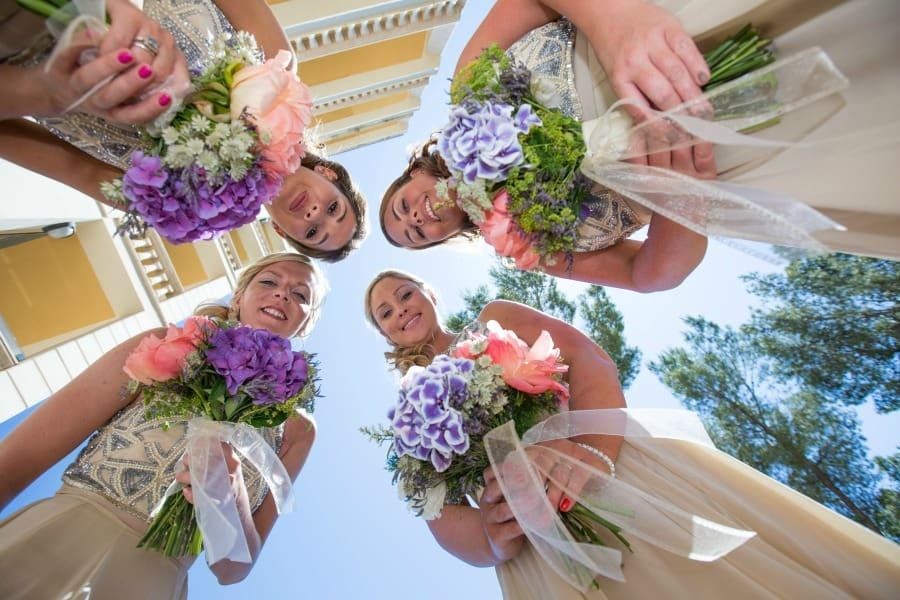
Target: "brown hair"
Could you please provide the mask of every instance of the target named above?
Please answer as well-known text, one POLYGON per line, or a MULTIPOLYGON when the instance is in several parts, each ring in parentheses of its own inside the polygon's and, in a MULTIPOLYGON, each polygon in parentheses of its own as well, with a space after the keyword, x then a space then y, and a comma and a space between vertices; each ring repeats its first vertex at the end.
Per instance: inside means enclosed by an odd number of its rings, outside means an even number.
MULTIPOLYGON (((410 248, 397 243, 389 236, 385 227, 385 215, 391 198, 397 191, 401 187, 410 181, 414 171, 421 171, 439 179, 449 179, 452 175, 436 148, 437 140, 433 135, 429 140, 413 152, 409 160, 409 164, 400 176, 389 185, 382 197, 379 213, 379 221, 384 238, 393 246, 416 250, 423 249, 444 243, 449 240, 436 241, 423 246, 410 248)), ((449 239, 460 236, 470 240, 478 236, 478 227, 466 216, 463 227, 460 231, 449 239)))
POLYGON ((337 176, 336 180, 332 182, 335 186, 348 200, 353 211, 356 222, 356 228, 350 240, 343 246, 334 250, 324 250, 307 246, 278 229, 279 233, 292 248, 308 256, 330 262, 337 262, 342 260, 361 245, 368 232, 368 228, 366 216, 366 199, 359 189, 355 186, 349 173, 343 165, 308 151, 304 156, 301 163, 302 167, 312 169, 320 165, 332 170, 337 176))
POLYGON ((412 274, 397 270, 383 270, 376 275, 366 289, 364 297, 364 309, 367 321, 381 333, 392 347, 390 351, 385 352, 384 356, 390 367, 404 374, 413 366, 428 366, 436 354, 434 349, 430 342, 425 342, 412 347, 404 347, 393 344, 384 333, 376 321, 371 308, 371 295, 375 286, 385 278, 391 277, 407 281, 415 285, 427 295, 436 303, 436 295, 432 288, 424 281, 412 274))
POLYGON ((323 273, 310 258, 302 254, 291 252, 282 252, 268 255, 242 270, 234 290, 230 305, 226 306, 212 303, 199 305, 193 315, 208 317, 220 321, 239 319, 238 304, 242 295, 254 278, 268 266, 281 262, 295 262, 309 267, 313 274, 314 280, 313 292, 314 296, 311 300, 311 308, 306 320, 299 331, 294 335, 304 337, 309 334, 320 317, 322 304, 329 288, 328 282, 323 273))

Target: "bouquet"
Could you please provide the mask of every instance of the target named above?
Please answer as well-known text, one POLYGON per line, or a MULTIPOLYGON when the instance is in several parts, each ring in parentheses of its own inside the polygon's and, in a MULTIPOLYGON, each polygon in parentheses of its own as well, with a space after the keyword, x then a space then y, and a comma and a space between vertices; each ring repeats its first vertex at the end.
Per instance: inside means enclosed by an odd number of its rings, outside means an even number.
MULTIPOLYGON (((496 45, 487 49, 452 80, 450 118, 437 137, 437 149, 453 176, 437 190, 442 202, 457 204, 479 228, 484 238, 501 256, 512 257, 521 270, 554 263, 553 254, 562 253, 570 259, 577 242, 579 224, 588 216, 584 204, 593 181, 580 169, 588 151, 582 123, 555 108, 554 90, 514 61, 496 45), (451 199, 449 188, 455 189, 455 200, 451 199)), ((704 89, 710 91, 774 62, 769 40, 760 38, 749 25, 706 55, 712 77, 704 89)), ((762 86, 755 79, 749 86, 736 82, 708 98, 717 120, 751 114, 773 107, 776 78, 772 75, 770 85, 762 86)), ((603 124, 607 129, 589 137, 592 145, 598 136, 612 156, 621 156, 629 150, 628 119, 612 111, 603 124)), ((651 118, 652 123, 664 125, 641 154, 670 149, 656 147, 670 143, 671 122, 651 118)), ((709 109, 695 102, 690 110, 709 109)), ((650 123, 643 123, 643 133, 651 132, 650 123)), ((677 143, 686 146, 696 141, 682 140, 677 143)))
POLYGON ((149 152, 133 152, 130 166, 122 178, 102 185, 101 190, 105 197, 123 208, 126 215, 122 230, 138 231, 149 225, 174 244, 211 238, 255 220, 262 205, 271 201, 280 190, 283 178, 299 169, 304 152, 303 134, 311 119, 311 97, 308 89, 290 69, 292 58, 290 52, 283 50, 273 59, 261 63, 255 39, 247 32, 239 32, 233 45, 216 39, 209 67, 192 80, 192 89, 180 109, 173 112, 168 126, 148 128, 143 132, 150 142, 149 152))
MULTIPOLYGON (((292 53, 282 49, 273 59, 261 61, 262 54, 251 34, 241 31, 231 40, 215 39, 206 67, 202 72, 192 74, 188 95, 140 132, 147 142, 145 151, 135 151, 123 178, 101 184, 103 196, 127 213, 119 230, 140 233, 149 225, 169 241, 176 244, 211 238, 255 220, 262 205, 269 202, 278 194, 284 177, 298 170, 304 153, 303 134, 311 119, 311 93, 291 69, 292 53)), ((107 30, 104 1, 70 3, 65 0, 17 0, 22 7, 47 18, 47 26, 59 41, 47 63, 87 30, 95 41, 107 30)), ((87 92, 69 111, 109 81, 111 76, 87 92)), ((96 52, 82 53, 86 60, 96 57, 96 52)))
MULTIPOLYGON (((472 334, 449 355, 438 355, 427 368, 413 367, 402 379, 398 401, 388 414, 390 427, 364 428, 362 432, 378 443, 390 443, 387 464, 400 495, 417 515, 427 519, 439 517, 444 503, 462 504, 468 496, 476 497, 484 485, 483 472, 491 463, 483 440, 490 431, 512 421, 518 435, 568 404, 568 387, 558 379, 569 368, 559 362, 559 351, 545 330, 531 348, 511 331, 504 330, 494 321, 489 321, 486 335, 472 334)), ((608 529, 628 547, 619 527, 577 503, 572 510, 558 515, 576 540, 602 546, 597 529, 608 529)))
MULTIPOLYGON (((130 391, 142 393, 149 419, 190 419, 188 451, 193 459, 192 430, 199 432, 195 437, 208 436, 210 446, 217 450, 221 441, 229 441, 247 458, 264 455, 253 464, 273 488, 291 484, 278 458, 252 428, 277 426, 301 409, 312 410, 318 392, 316 384, 316 364, 311 354, 292 351, 289 341, 267 331, 228 323, 219 326, 204 317, 189 317, 183 327, 170 326, 164 339, 149 334, 126 360, 124 371, 131 377, 130 391), (266 477, 266 469, 275 471, 274 477, 266 477)), ((217 535, 212 529, 203 530, 200 498, 205 496, 201 481, 194 484, 196 463, 192 461, 192 482, 196 506, 187 502, 176 483, 170 488, 165 500, 138 546, 159 550, 166 556, 192 556, 200 554, 206 535, 217 535)), ((225 505, 225 499, 213 493, 212 504, 225 505)), ((223 479, 227 481, 227 472, 221 472, 223 479)), ((279 495, 272 489, 278 504, 279 495)))

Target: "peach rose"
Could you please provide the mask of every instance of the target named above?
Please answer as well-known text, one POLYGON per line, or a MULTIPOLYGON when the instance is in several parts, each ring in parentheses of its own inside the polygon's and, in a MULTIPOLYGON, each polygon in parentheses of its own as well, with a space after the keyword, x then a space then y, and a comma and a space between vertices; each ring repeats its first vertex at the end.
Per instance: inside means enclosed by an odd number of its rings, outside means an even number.
POLYGON ((300 166, 305 149, 302 143, 302 136, 312 117, 312 100, 308 87, 299 81, 295 73, 288 69, 292 61, 291 52, 282 49, 275 57, 260 65, 245 66, 235 73, 231 93, 231 118, 236 119, 246 112, 257 126, 263 148, 262 155, 264 159, 263 167, 270 175, 285 176, 295 172, 300 166))
POLYGON ((502 256, 514 258, 517 268, 524 270, 531 270, 538 266, 541 256, 535 252, 525 233, 513 222, 508 213, 508 194, 504 189, 495 196, 493 203, 493 208, 488 212, 486 217, 479 227, 486 242, 494 248, 496 252, 502 256))
POLYGON ((559 350, 554 347, 552 339, 548 332, 543 330, 531 348, 512 331, 502 329, 496 321, 489 321, 487 325, 488 333, 485 354, 490 357, 492 362, 503 369, 503 379, 510 387, 531 394, 538 394, 548 391, 554 392, 563 403, 567 402, 569 395, 567 386, 558 380, 557 375, 568 371, 568 366, 559 362, 559 350))
POLYGON ((125 360, 124 371, 133 379, 144 384, 167 381, 180 375, 187 355, 197 349, 197 345, 204 339, 209 328, 213 326, 212 322, 203 317, 189 317, 182 328, 170 325, 164 339, 151 335, 146 336, 125 360))

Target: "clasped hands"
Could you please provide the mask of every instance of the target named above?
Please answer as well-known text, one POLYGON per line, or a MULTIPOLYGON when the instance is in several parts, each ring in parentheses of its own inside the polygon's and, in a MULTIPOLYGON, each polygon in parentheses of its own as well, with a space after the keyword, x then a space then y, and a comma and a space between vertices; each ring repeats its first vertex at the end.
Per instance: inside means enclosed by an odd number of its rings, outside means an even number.
MULTIPOLYGON (((563 460, 554 452, 543 450, 547 448, 565 454, 575 461, 583 462, 605 473, 610 470, 603 461, 575 442, 565 439, 546 442, 525 448, 530 460, 540 474, 545 474, 545 490, 548 501, 561 512, 569 512, 576 504, 571 496, 579 494, 592 477, 585 469, 574 469, 570 462, 563 460)), ((525 540, 524 533, 504 496, 493 467, 488 467, 484 472, 485 487, 479 500, 479 511, 483 527, 495 557, 501 562, 511 559, 519 553, 525 540)), ((531 482, 531 473, 517 473, 517 465, 512 465, 507 481, 520 481, 524 486, 531 482)))
POLYGON ((73 36, 72 45, 57 54, 48 70, 43 62, 33 69, 43 101, 35 104, 45 106, 44 117, 61 114, 77 103, 73 110, 97 115, 111 122, 141 124, 151 121, 167 110, 173 101, 185 92, 190 84, 190 77, 184 56, 176 46, 172 35, 127 0, 107 0, 106 7, 109 18, 109 29, 104 33, 85 28, 73 36))

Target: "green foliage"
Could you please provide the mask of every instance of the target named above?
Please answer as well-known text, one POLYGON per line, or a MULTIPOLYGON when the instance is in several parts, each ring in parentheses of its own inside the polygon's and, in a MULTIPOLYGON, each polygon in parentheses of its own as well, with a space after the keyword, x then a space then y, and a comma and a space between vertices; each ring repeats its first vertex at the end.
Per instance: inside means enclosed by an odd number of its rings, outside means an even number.
POLYGON ((452 104, 459 104, 464 99, 471 94, 477 99, 481 99, 492 94, 500 93, 503 89, 497 76, 499 72, 510 67, 510 59, 498 45, 494 44, 482 52, 479 57, 464 67, 452 80, 450 94, 452 104))
POLYGON ((688 408, 700 413, 717 447, 879 533, 889 534, 881 525, 877 487, 878 479, 866 454, 866 446, 855 412, 827 401, 817 391, 782 376, 771 358, 764 354, 752 328, 725 328, 699 317, 685 318, 689 328, 684 338, 688 348, 668 349, 649 366, 688 408))
POLYGON ((783 378, 796 378, 831 401, 855 405, 871 399, 880 413, 896 410, 900 402, 900 263, 842 254, 793 259, 783 274, 764 275, 752 274, 745 277, 750 291, 764 300, 764 308, 755 311, 749 326, 763 353, 772 358, 774 367, 783 378))
POLYGON ((585 326, 584 333, 607 352, 612 357, 617 367, 620 381, 623 388, 629 387, 640 370, 642 353, 637 346, 627 346, 624 334, 624 322, 622 316, 601 286, 590 286, 578 299, 579 314, 585 326))
POLYGON ((510 269, 498 264, 490 269, 491 286, 481 285, 473 291, 464 292, 463 297, 465 308, 449 316, 444 323, 452 331, 459 331, 476 319, 485 305, 496 298, 520 302, 572 324, 578 315, 582 321, 577 326, 610 355, 617 366, 621 386, 626 389, 633 381, 640 369, 641 353, 637 347, 627 345, 624 335, 624 323, 621 315, 601 287, 591 287, 573 302, 559 289, 556 279, 539 272, 510 269))

